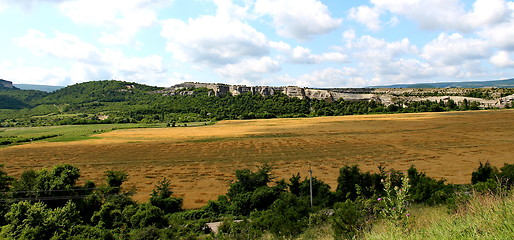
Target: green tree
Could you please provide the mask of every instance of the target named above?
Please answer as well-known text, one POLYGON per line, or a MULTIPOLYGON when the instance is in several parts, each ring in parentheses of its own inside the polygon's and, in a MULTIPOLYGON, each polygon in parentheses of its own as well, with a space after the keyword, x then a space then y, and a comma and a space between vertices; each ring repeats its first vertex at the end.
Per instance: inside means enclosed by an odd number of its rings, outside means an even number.
POLYGON ((114 193, 115 194, 120 193, 121 189, 121 185, 128 179, 128 174, 124 171, 118 171, 110 170, 105 172, 106 181, 109 188, 108 192, 110 193, 114 193))
POLYGON ((276 201, 275 200, 268 210, 253 212, 251 216, 252 225, 258 229, 268 231, 276 235, 290 238, 299 235, 308 225, 308 218, 310 211, 310 204, 308 200, 300 198, 290 193, 282 193, 276 201))
POLYGON ((346 165, 341 168, 339 172, 339 175, 337 180, 338 184, 336 191, 336 195, 338 200, 343 201, 349 199, 354 200, 360 195, 364 197, 368 198, 380 191, 381 180, 384 176, 377 174, 372 174, 368 172, 362 173, 357 165, 350 166, 346 165))
POLYGON ((471 180, 472 184, 476 184, 480 182, 485 182, 489 179, 491 179, 495 180, 494 178, 498 175, 498 171, 496 167, 493 166, 487 161, 484 165, 481 161, 479 166, 476 171, 472 172, 472 176, 471 180))
POLYGON ((5 239, 42 239, 68 239, 70 236, 70 230, 75 226, 81 223, 79 214, 74 203, 70 201, 64 206, 60 208, 50 209, 43 202, 31 203, 27 201, 22 201, 12 205, 10 210, 6 215, 7 225, 2 227, 1 237, 5 239))
POLYGON ((51 207, 63 206, 66 202, 74 196, 78 195, 76 183, 80 175, 80 171, 78 168, 68 164, 61 164, 54 166, 52 170, 43 169, 39 170, 30 170, 23 172, 20 178, 13 182, 11 191, 14 198, 31 200, 35 201, 42 200, 51 207), (61 200, 56 200, 57 196, 63 199, 61 200))
POLYGON ((171 189, 171 181, 165 178, 157 184, 152 191, 150 199, 150 204, 159 208, 166 213, 172 213, 177 212, 181 210, 183 201, 182 198, 178 198, 172 197, 173 192, 171 189))

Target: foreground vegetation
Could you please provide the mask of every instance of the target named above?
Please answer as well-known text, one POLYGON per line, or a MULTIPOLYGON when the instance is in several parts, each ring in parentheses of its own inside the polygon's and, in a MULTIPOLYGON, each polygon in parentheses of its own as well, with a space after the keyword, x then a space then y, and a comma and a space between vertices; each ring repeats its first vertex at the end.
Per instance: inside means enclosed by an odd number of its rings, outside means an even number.
POLYGON ((134 191, 121 187, 128 177, 125 172, 111 170, 105 172, 105 183, 97 185, 89 180, 79 186, 80 170, 68 164, 56 165, 51 169, 29 170, 16 179, 0 170, 1 206, 2 216, 0 237, 4 239, 260 239, 291 239, 339 239, 352 238, 375 239, 459 239, 482 238, 512 239, 514 235, 514 196, 511 190, 514 173, 514 164, 507 164, 498 170, 487 163, 480 165, 472 175, 473 185, 459 186, 445 184, 444 180, 434 180, 412 167, 405 173, 380 167, 378 173, 361 172, 358 166, 343 166, 340 170, 337 188, 332 192, 329 186, 316 178, 312 179, 312 201, 310 197, 310 180, 297 174, 288 179, 275 180, 271 174, 271 166, 264 165, 256 171, 245 169, 239 170, 227 193, 200 209, 182 211, 182 199, 173 196, 170 180, 164 179, 158 182, 147 203, 136 203, 130 198, 134 191), (204 223, 222 220, 218 233, 213 233, 204 223))

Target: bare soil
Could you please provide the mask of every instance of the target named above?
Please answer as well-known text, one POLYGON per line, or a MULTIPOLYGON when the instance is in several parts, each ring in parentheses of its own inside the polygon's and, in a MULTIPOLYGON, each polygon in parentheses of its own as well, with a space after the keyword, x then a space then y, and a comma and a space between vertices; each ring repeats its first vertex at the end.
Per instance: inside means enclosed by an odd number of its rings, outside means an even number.
POLYGON ((197 208, 225 193, 237 169, 249 168, 253 170, 265 163, 272 164, 274 177, 287 179, 297 172, 306 177, 308 168, 312 166, 314 176, 328 183, 335 189, 339 168, 346 164, 358 164, 363 171, 376 171, 380 164, 390 168, 405 170, 412 165, 432 177, 443 178, 452 183, 470 183, 471 173, 481 162, 489 161, 500 168, 504 163, 514 163, 514 110, 484 111, 351 116, 285 119, 223 121, 211 126, 193 127, 118 130, 96 135, 100 138, 71 142, 39 142, 4 148, 0 148, 0 161, 10 175, 18 176, 25 170, 44 167, 49 168, 58 163, 68 163, 81 168, 82 180, 91 180, 102 183, 104 172, 108 170, 123 170, 128 172, 129 180, 123 187, 135 187, 138 193, 133 197, 139 201, 146 201, 156 183, 165 177, 171 179, 174 193, 184 198, 184 208, 197 208))

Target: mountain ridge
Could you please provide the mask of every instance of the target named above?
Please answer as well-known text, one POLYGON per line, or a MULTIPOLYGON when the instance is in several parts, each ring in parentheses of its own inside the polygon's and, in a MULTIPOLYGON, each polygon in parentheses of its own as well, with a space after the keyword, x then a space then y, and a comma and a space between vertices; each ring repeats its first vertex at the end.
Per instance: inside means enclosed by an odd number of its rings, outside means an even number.
POLYGON ((514 88, 514 78, 509 78, 511 79, 497 80, 475 81, 451 82, 446 82, 426 83, 404 84, 398 84, 378 86, 370 86, 366 88, 485 88, 489 87, 506 88, 514 88))

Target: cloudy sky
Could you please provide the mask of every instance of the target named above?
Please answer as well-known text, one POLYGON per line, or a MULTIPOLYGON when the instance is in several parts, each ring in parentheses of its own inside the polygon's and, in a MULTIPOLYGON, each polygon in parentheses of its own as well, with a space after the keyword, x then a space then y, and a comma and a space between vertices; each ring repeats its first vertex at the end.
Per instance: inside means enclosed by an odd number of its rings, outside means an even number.
POLYGON ((505 79, 514 77, 514 1, 503 0, 268 0, 0 0, 0 78, 19 83, 54 85, 66 85, 93 80, 114 79, 137 82, 157 86, 168 86, 186 81, 257 85, 320 87, 357 87, 401 83, 505 79))

